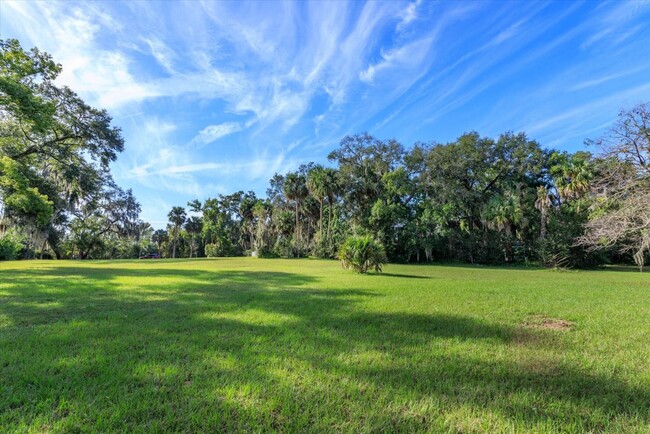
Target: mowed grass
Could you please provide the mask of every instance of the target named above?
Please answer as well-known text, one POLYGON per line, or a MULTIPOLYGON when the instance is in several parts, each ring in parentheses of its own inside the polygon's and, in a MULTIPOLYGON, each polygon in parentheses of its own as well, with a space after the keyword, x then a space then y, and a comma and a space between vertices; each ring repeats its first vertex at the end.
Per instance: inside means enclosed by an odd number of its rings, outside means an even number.
POLYGON ((378 432, 650 432, 650 274, 624 271, 555 272, 546 270, 450 266, 388 265, 383 275, 357 275, 344 270, 334 261, 233 258, 223 259, 128 261, 35 261, 0 263, 0 432, 378 432), (544 327, 551 319, 568 321, 559 329, 544 327))

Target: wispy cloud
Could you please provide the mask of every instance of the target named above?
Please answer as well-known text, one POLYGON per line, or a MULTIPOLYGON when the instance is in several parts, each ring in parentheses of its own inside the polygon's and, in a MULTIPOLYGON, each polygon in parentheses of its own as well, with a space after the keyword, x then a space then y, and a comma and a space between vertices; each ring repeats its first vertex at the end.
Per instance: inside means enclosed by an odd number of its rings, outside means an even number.
POLYGON ((402 32, 406 28, 414 21, 418 18, 417 10, 419 5, 422 3, 422 0, 416 0, 416 1, 409 3, 405 9, 399 14, 401 19, 396 27, 396 32, 402 32))
POLYGON ((616 41, 620 40, 616 36, 622 32, 628 33, 630 29, 629 22, 634 20, 646 13, 650 10, 650 1, 646 0, 639 0, 637 1, 624 1, 615 3, 614 7, 607 10, 597 10, 593 12, 597 15, 597 24, 595 33, 591 34, 581 45, 581 49, 588 49, 599 43, 616 41))
POLYGON ((641 68, 633 68, 633 69, 606 75, 593 79, 586 80, 579 83, 569 88, 570 91, 577 91, 600 85, 610 81, 630 75, 639 72, 641 68))
POLYGON ((148 46, 150 50, 151 54, 156 60, 168 73, 172 74, 176 72, 174 66, 174 62, 176 57, 176 53, 165 44, 161 40, 154 36, 147 38, 143 38, 145 42, 148 46))
POLYGON ((359 77, 362 81, 369 83, 373 81, 376 75, 395 68, 405 68, 410 69, 420 67, 422 62, 426 59, 429 53, 429 49, 434 39, 432 37, 429 37, 414 41, 402 46, 385 50, 381 50, 381 61, 370 65, 364 70, 360 72, 359 77))
POLYGON ((236 122, 227 122, 222 124, 210 125, 201 130, 190 142, 190 145, 204 146, 230 134, 243 130, 243 125, 236 122))
POLYGON ((592 114, 597 110, 615 111, 625 105, 631 105, 636 103, 639 95, 650 95, 650 84, 645 84, 640 86, 634 87, 599 99, 593 100, 585 104, 570 109, 546 119, 543 119, 526 127, 525 131, 531 134, 537 134, 556 126, 564 122, 582 118, 588 113, 592 114))

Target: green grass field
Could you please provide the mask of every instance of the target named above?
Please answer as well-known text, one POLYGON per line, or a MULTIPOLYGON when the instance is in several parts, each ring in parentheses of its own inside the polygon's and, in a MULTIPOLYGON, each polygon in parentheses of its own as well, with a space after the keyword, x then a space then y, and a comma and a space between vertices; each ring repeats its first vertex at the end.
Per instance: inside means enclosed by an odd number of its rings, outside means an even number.
POLYGON ((208 260, 114 261, 36 261, 0 263, 0 432, 238 432, 418 432, 650 432, 650 274, 626 271, 556 272, 544 270, 454 266, 387 265, 384 275, 357 275, 344 270, 334 261, 236 258, 208 260))

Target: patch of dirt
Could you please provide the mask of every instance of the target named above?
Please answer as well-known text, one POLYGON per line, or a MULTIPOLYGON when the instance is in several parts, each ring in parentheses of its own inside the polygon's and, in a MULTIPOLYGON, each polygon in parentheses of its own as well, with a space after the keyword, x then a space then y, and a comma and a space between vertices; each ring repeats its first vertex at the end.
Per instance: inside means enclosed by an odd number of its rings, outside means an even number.
POLYGON ((573 322, 561 319, 542 317, 544 316, 535 316, 524 322, 523 325, 525 327, 539 329, 543 329, 565 331, 571 330, 576 324, 573 322))

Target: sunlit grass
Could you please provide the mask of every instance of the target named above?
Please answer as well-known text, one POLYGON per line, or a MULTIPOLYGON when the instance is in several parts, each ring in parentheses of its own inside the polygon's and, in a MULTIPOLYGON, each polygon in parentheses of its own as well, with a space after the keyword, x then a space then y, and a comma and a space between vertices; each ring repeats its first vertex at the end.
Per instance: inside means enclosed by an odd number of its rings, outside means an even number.
POLYGON ((650 431, 650 275, 624 271, 556 272, 543 270, 453 266, 388 265, 384 275, 357 275, 344 270, 334 261, 235 258, 210 260, 13 262, 0 264, 0 432, 252 431, 327 432, 393 431, 510 432, 650 431), (554 330, 548 324, 567 325, 554 330))

